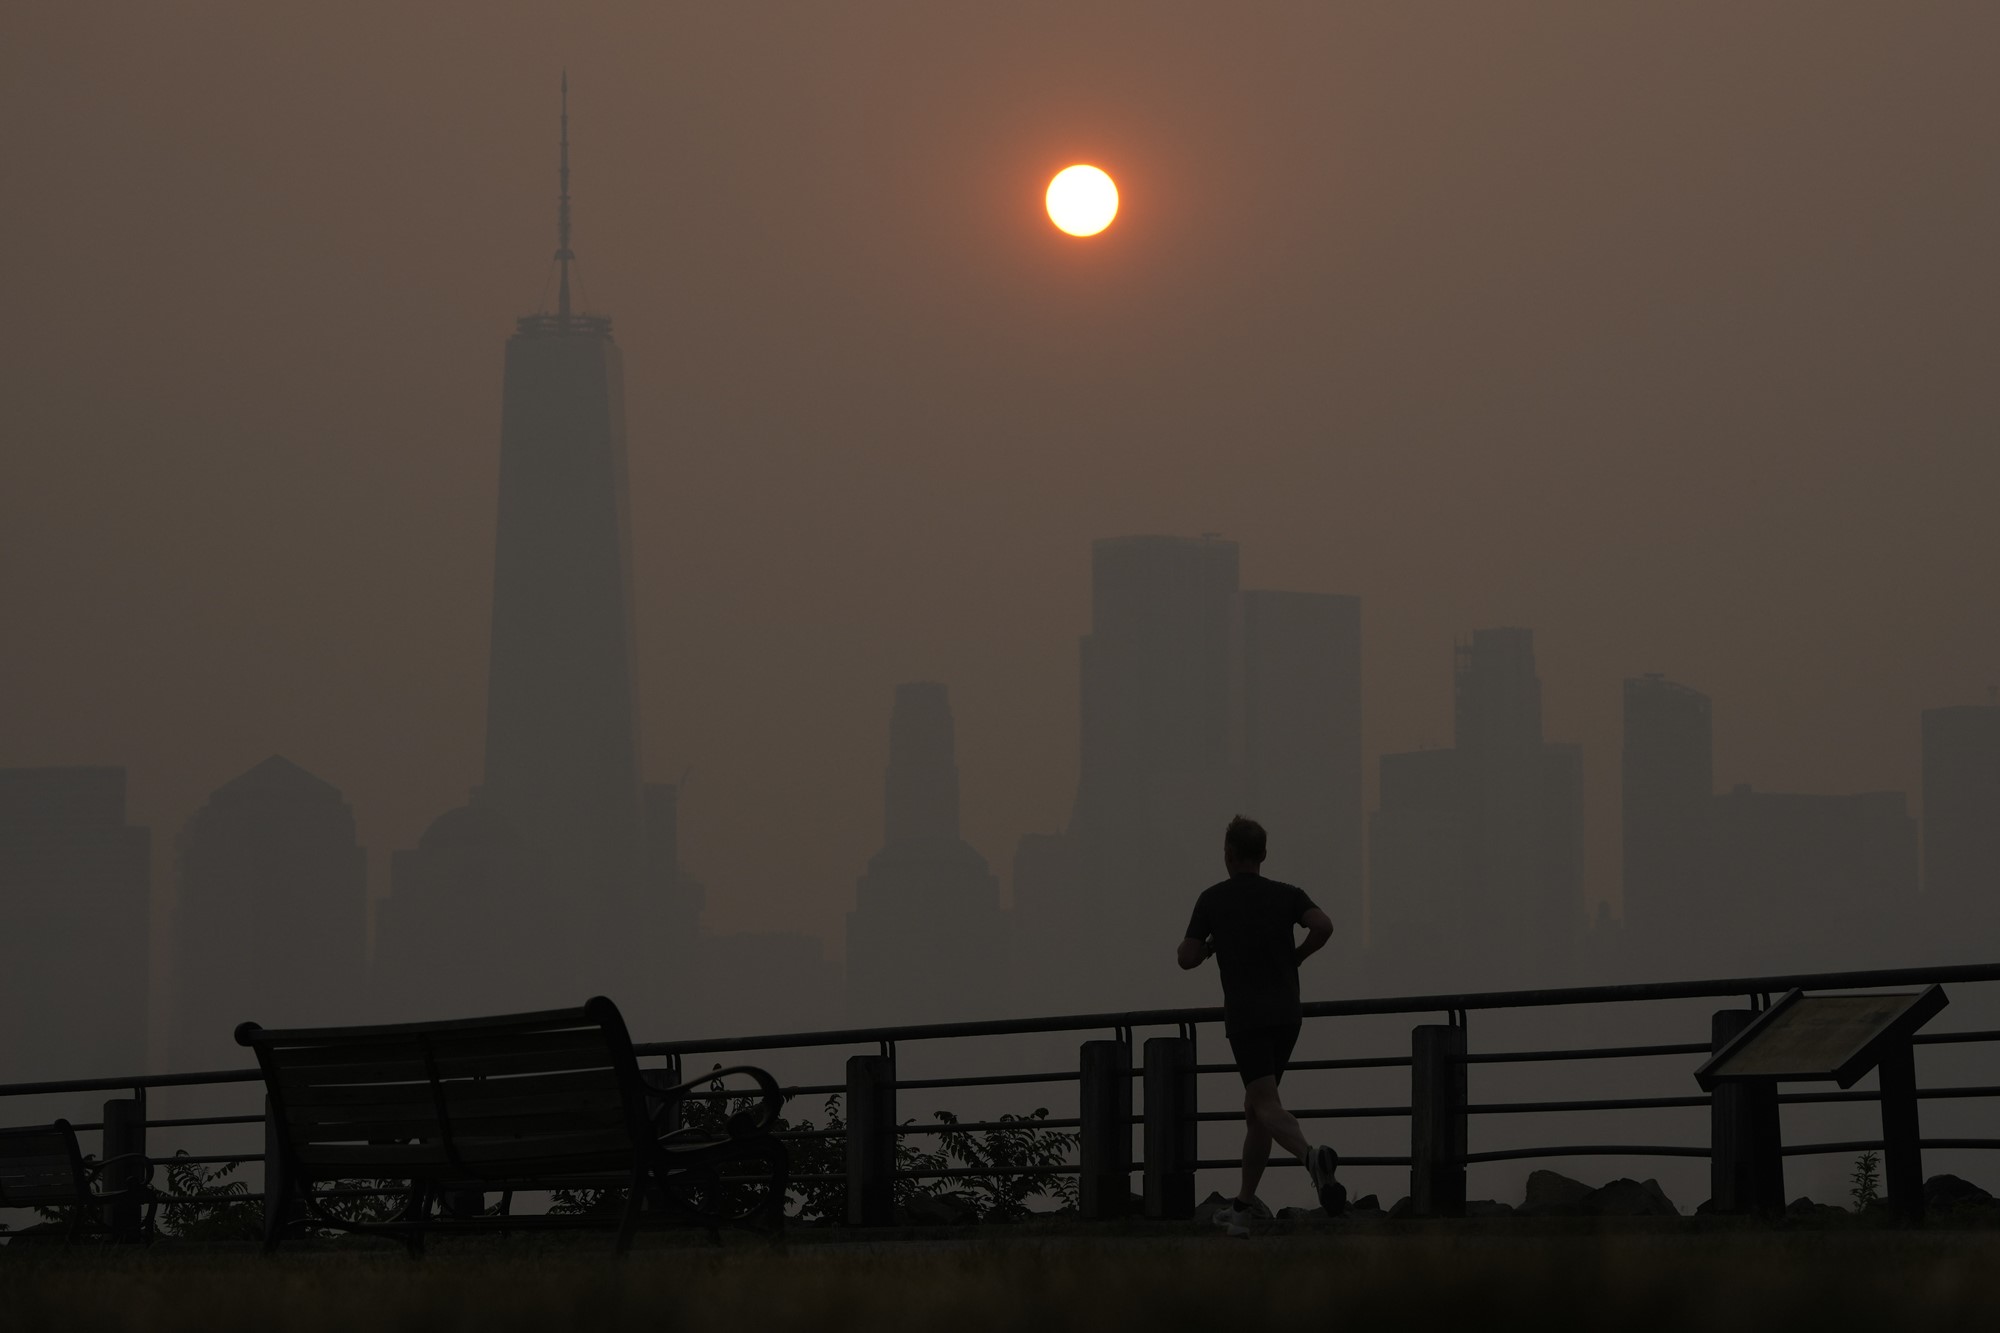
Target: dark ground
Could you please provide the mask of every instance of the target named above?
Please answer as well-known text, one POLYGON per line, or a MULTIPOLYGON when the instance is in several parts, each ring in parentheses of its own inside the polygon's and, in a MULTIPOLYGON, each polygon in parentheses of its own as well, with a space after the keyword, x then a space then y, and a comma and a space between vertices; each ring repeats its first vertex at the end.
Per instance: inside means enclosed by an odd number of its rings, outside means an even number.
POLYGON ((1246 1243, 1192 1230, 1047 1228, 965 1229, 859 1240, 854 1232, 794 1232, 784 1245, 733 1235, 719 1248, 649 1236, 622 1262, 603 1236, 443 1242, 419 1262, 388 1249, 306 1248, 266 1261, 249 1249, 11 1250, 0 1254, 0 1323, 9 1329, 232 1330, 742 1329, 926 1328, 961 1333, 1007 1329, 1673 1329, 1710 1330, 1991 1328, 2000 1317, 2000 1231, 1513 1222, 1361 1228, 1279 1226, 1246 1243))

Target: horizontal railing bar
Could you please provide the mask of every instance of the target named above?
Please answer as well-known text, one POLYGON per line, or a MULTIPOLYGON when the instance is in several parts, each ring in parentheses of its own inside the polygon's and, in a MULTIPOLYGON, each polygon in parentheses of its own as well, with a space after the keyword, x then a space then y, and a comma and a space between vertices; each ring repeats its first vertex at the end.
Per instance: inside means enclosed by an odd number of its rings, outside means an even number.
POLYGON ((1078 1070, 1020 1074, 913 1079, 897 1080, 897 1089, 973 1087, 1039 1083, 1074 1082, 1079 1080, 1078 1070))
MULTIPOLYGON (((1767 995, 1796 989, 1845 990, 1886 986, 2000 982, 2000 963, 1722 978, 1703 980, 1320 1001, 1301 1006, 1308 1018, 1351 1017, 1767 995)), ((1100 1030, 1110 1031, 1220 1023, 1224 1012, 1218 1007, 1141 1010, 971 1022, 842 1029, 634 1044, 640 1056, 759 1051, 805 1047, 1100 1030)), ((0 1085, 0 1097, 259 1082, 263 1075, 257 1068, 177 1074, 134 1075, 112 1078, 54 1080, 0 1085)), ((1468 1063, 1631 1056, 1640 1054, 1695 1053, 1708 1048, 1693 1045, 1676 1048, 1601 1048, 1595 1051, 1487 1053, 1468 1057, 1468 1063)), ((2000 1032, 1934 1033, 1917 1037, 1922 1042, 2000 1040, 2000 1032)))
MULTIPOLYGON (((1412 1160, 1407 1156, 1350 1156, 1343 1154, 1340 1159, 1341 1167, 1409 1167, 1412 1160)), ((1197 1159, 1193 1164, 1196 1169, 1213 1170, 1240 1168, 1241 1164, 1240 1158, 1197 1159)), ((1288 1158, 1284 1160, 1274 1160, 1268 1164, 1272 1168, 1290 1168, 1302 1165, 1297 1160, 1288 1158)))
POLYGON ((1712 1100, 1707 1094, 1663 1097, 1527 1102, 1475 1103, 1465 1107, 1468 1114, 1507 1114, 1574 1111, 1685 1108, 1710 1106, 1712 1100))
MULTIPOLYGON (((1393 1106, 1304 1109, 1289 1108, 1295 1119, 1378 1118, 1396 1118, 1409 1116, 1411 1107, 1405 1106, 1393 1106)), ((1241 1121, 1245 1116, 1241 1110, 1211 1112, 1199 1112, 1188 1118, 1201 1123, 1241 1121)))
POLYGON ((1913 1044, 1946 1044, 1972 1042, 2000 1041, 2000 1030, 1967 1030, 1917 1034, 1912 1038, 1913 1044))
POLYGON ((1464 1059, 1466 1064, 1537 1062, 1583 1059, 1631 1058, 1712 1053, 1712 1047, 1705 1042, 1661 1045, 1478 1053, 1468 1054, 1464 1059))
MULTIPOLYGON (((1655 1001, 1773 994, 1796 989, 1839 989, 2000 981, 2000 963, 1742 977, 1680 982, 1664 982, 1307 1002, 1301 1012, 1307 1018, 1381 1015, 1655 1001)), ((634 1049, 642 1055, 756 1051, 820 1045, 874 1045, 887 1042, 1093 1030, 1115 1030, 1222 1022, 1224 1014, 1220 1007, 1124 1011, 1020 1019, 843 1029, 637 1044, 634 1049)))
MULTIPOLYGON (((1316 1070, 1409 1067, 1412 1062, 1409 1056, 1294 1061, 1286 1061, 1286 1073, 1316 1070)), ((1197 1074, 1233 1074, 1238 1072, 1238 1066, 1233 1063, 1196 1065, 1197 1074)))
POLYGON ((982 1167, 957 1167, 926 1170, 898 1170, 892 1174, 899 1179, 936 1179, 969 1177, 1073 1175, 1080 1174, 1082 1167, 1074 1165, 1037 1166, 1014 1166, 994 1168, 982 1167))
POLYGON ((1562 1146, 1498 1150, 1466 1154, 1463 1160, 1468 1164, 1560 1156, 1647 1156, 1708 1158, 1712 1155, 1710 1148, 1670 1145, 1566 1145, 1562 1146))
POLYGON ((263 1124, 267 1118, 261 1114, 250 1115, 149 1119, 145 1123, 148 1128, 170 1128, 214 1126, 240 1124, 263 1124))
MULTIPOLYGON (((1075 1118, 1010 1121, 975 1121, 952 1124, 940 1123, 912 1123, 897 1125, 898 1132, 904 1134, 944 1134, 958 1131, 985 1132, 1030 1129, 1054 1129, 1079 1128, 1082 1120, 1075 1118)), ((1132 1124, 1142 1123, 1139 1117, 1133 1117, 1132 1124)))
POLYGON ((29 1083, 0 1084, 0 1096, 52 1095, 65 1093, 237 1083, 260 1082, 264 1078, 261 1070, 253 1068, 180 1074, 144 1075, 108 1078, 44 1081, 29 1083))
POLYGON ((169 1157, 148 1157, 153 1165, 166 1166, 185 1164, 261 1163, 265 1160, 264 1153, 253 1153, 175 1156, 169 1157))

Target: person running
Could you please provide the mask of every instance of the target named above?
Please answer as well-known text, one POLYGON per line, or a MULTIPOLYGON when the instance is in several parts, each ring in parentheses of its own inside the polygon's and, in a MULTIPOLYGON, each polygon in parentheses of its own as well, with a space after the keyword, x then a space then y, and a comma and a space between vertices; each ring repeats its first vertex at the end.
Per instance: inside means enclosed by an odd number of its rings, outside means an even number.
POLYGON ((1282 1105, 1278 1086, 1301 1030, 1299 963, 1324 946, 1332 934, 1331 920, 1299 887, 1264 878, 1259 871, 1267 853, 1267 833, 1259 823, 1237 815, 1226 828, 1223 859, 1230 877, 1200 894, 1178 951, 1178 966, 1187 971, 1216 956, 1224 995, 1225 1029, 1245 1090, 1246 1133, 1240 1190, 1214 1217, 1233 1237, 1248 1237, 1248 1222, 1272 1216, 1255 1194, 1275 1141, 1303 1161, 1322 1205, 1331 1215, 1343 1210, 1346 1192, 1334 1179, 1339 1156, 1330 1146, 1308 1144, 1295 1117, 1282 1105), (1295 926, 1306 928, 1306 939, 1295 942, 1295 926))

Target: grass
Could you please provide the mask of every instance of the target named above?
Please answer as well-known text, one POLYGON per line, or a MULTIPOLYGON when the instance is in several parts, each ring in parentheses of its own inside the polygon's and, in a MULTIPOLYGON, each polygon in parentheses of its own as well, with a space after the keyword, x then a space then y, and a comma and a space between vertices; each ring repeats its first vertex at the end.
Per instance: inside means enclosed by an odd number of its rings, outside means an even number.
POLYGON ((0 1253, 0 1323, 13 1330, 231 1331, 412 1330, 750 1330, 923 1329, 949 1333, 1071 1329, 1465 1329, 1722 1330, 1990 1328, 2000 1316, 2000 1232, 1743 1231, 1504 1234, 1472 1227, 1396 1232, 1273 1235, 1243 1244, 1215 1235, 1073 1234, 878 1244, 797 1243, 783 1249, 738 1238, 722 1249, 656 1244, 617 1262, 601 1244, 460 1242, 414 1263, 391 1251, 311 1250, 265 1261, 252 1254, 169 1250, 0 1253))

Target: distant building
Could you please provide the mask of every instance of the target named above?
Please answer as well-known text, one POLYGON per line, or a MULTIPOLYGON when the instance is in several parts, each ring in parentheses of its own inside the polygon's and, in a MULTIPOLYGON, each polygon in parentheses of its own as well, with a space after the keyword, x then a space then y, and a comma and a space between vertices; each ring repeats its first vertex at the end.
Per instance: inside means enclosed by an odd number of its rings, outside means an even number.
POLYGON ((1434 749, 1381 756, 1379 806, 1370 821, 1369 864, 1368 984, 1371 990, 1390 993, 1452 986, 1472 952, 1467 900, 1472 888, 1470 841, 1460 757, 1455 749, 1434 749))
POLYGON ((1564 980, 1584 921, 1581 869, 1581 755, 1574 749, 1553 753, 1543 739, 1541 681, 1536 673, 1532 629, 1481 629, 1454 650, 1455 739, 1460 758, 1472 884, 1466 900, 1467 928, 1481 944, 1476 958, 1468 961, 1468 976, 1478 984, 1547 985, 1564 980))
POLYGON ((1254 590, 1241 593, 1242 808, 1265 824, 1271 839, 1268 875, 1304 886, 1335 924, 1332 948, 1344 964, 1357 960, 1362 942, 1364 873, 1359 598, 1341 595, 1254 590))
POLYGON ((1657 975, 1689 975, 1712 968, 1719 939, 1717 924, 1723 905, 1713 863, 1714 785, 1711 702, 1706 695, 1655 673, 1624 681, 1621 774, 1623 912, 1626 942, 1636 964, 1657 975))
POLYGON ((432 902, 392 902, 384 916, 382 990, 423 1011, 460 1002, 427 961, 459 946, 471 865, 493 863, 492 894, 510 900, 532 949, 487 958, 491 975, 521 980, 517 995, 614 996, 633 1021, 666 1021, 690 996, 697 905, 678 897, 684 887, 639 774, 622 360, 608 317, 572 311, 565 90, 555 312, 521 316, 505 351, 483 785, 473 795, 481 854, 460 844, 476 830, 451 814, 436 847, 399 858, 391 896, 432 902), (505 869, 492 861, 501 847, 515 849, 505 869))
POLYGON ((849 1021, 862 1026, 1002 1016, 1002 924, 997 881, 983 857, 961 838, 953 720, 944 684, 914 683, 898 686, 890 726, 890 751, 885 780, 884 844, 856 885, 856 909, 848 915, 846 967, 849 1021))
POLYGON ((284 758, 275 755, 217 789, 182 829, 177 845, 177 899, 173 940, 173 1065, 183 1069, 226 1067, 241 1058, 232 1030, 245 1019, 273 1027, 352 1022, 360 1018, 365 942, 366 880, 364 850, 357 844, 353 812, 336 788, 284 758))
POLYGON ((1371 988, 1400 990, 1420 980, 1457 989, 1557 985, 1571 975, 1585 922, 1582 864, 1582 757, 1580 747, 1543 741, 1541 692, 1530 629, 1481 629, 1454 650, 1454 749, 1383 757, 1380 807, 1372 824, 1370 936, 1380 955, 1370 960, 1371 988))
POLYGON ((147 1063, 150 832, 126 822, 126 772, 117 767, 0 768, 0 915, 7 921, 5 965, 0 967, 0 1081, 29 1081, 145 1071, 147 1063))
POLYGON ((1909 959, 1918 880, 1918 835, 1903 792, 1832 795, 1759 792, 1740 784, 1715 800, 1715 853, 1720 901, 1716 916, 1702 923, 1721 938, 1721 959, 1732 971, 1771 972, 1894 965, 1909 959))
POLYGON ((1927 944, 1948 950, 1952 955, 1987 960, 2000 936, 2000 704, 1929 709, 1922 714, 1923 784, 1923 881, 1927 944))
POLYGON ((1078 841, 1079 938, 1047 941, 1063 952, 1060 970, 1078 986, 1070 1002, 1087 1006, 1145 1004, 1194 994, 1159 966, 1157 936, 1133 928, 1134 922, 1163 921, 1186 912, 1203 884, 1222 877, 1220 839, 1236 800, 1231 748, 1238 546, 1218 537, 1135 536, 1094 542, 1091 631, 1080 642, 1080 774, 1070 831, 1078 841))

